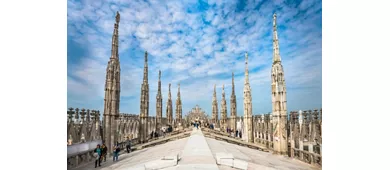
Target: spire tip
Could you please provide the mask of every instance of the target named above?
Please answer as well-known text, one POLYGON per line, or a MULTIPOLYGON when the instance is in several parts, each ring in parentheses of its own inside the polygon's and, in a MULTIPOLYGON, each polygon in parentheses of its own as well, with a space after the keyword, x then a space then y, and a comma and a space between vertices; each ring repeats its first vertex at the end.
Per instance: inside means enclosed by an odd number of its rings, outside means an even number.
POLYGON ((116 13, 116 23, 119 24, 120 20, 120 15, 118 10, 116 13))

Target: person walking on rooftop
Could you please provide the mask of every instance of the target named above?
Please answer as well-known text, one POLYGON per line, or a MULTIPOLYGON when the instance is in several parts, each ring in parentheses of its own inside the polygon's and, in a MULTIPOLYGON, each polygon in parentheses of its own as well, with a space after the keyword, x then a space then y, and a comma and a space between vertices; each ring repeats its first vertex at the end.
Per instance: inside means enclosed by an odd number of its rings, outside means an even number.
POLYGON ((114 145, 113 148, 113 159, 114 163, 116 161, 118 161, 119 154, 120 150, 119 145, 114 145))
POLYGON ((101 162, 101 152, 102 154, 101 149, 99 143, 94 151, 95 163, 95 167, 96 169, 98 164, 100 168, 101 164, 100 166, 101 162))
POLYGON ((107 148, 104 142, 101 147, 102 155, 101 153, 102 157, 101 155, 101 161, 103 161, 103 159, 105 163, 106 162, 107 148))
POLYGON ((128 153, 130 153, 131 149, 131 142, 129 138, 130 137, 127 137, 126 144, 126 148, 128 153))

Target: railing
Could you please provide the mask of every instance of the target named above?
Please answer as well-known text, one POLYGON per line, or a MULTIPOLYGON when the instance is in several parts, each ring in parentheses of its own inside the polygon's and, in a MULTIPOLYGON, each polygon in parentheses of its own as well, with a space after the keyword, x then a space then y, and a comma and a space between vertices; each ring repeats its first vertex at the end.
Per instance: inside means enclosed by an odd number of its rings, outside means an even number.
MULTIPOLYGON (((67 152, 68 150, 67 159, 67 165, 68 169, 77 167, 86 164, 95 160, 93 156, 94 151, 97 145, 98 144, 102 144, 102 140, 95 140, 97 141, 93 141, 85 143, 76 144, 67 146, 67 152)), ((122 150, 126 149, 126 143, 122 141, 119 145, 121 149, 122 150)), ((131 140, 133 146, 137 144, 138 144, 138 139, 136 138, 131 140)))
POLYGON ((293 148, 294 154, 292 155, 293 157, 294 158, 307 163, 310 164, 317 166, 322 166, 322 156, 318 154, 309 152, 309 151, 302 150, 295 148, 293 148))

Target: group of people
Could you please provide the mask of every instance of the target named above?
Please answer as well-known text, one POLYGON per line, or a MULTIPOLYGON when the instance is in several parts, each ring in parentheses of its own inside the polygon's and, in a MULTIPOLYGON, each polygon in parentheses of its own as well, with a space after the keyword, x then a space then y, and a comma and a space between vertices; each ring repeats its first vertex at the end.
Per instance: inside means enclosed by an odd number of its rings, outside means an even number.
POLYGON ((193 122, 195 123, 191 122, 191 125, 197 128, 198 129, 200 128, 198 127, 202 124, 199 122, 193 122))
MULTIPOLYGON (((106 162, 107 153, 107 148, 104 141, 102 145, 98 144, 95 149, 94 152, 94 157, 96 158, 95 163, 95 167, 96 169, 98 165, 100 168, 102 160, 103 161, 106 162)), ((113 144, 113 162, 118 161, 120 149, 120 148, 118 141, 114 146, 113 144)), ((126 147, 127 153, 130 153, 131 149, 131 141, 128 136, 126 142, 126 147)))
POLYGON ((226 128, 226 132, 230 134, 232 134, 232 136, 236 137, 240 137, 241 139, 242 135, 242 132, 237 130, 234 132, 233 129, 229 128, 226 128))

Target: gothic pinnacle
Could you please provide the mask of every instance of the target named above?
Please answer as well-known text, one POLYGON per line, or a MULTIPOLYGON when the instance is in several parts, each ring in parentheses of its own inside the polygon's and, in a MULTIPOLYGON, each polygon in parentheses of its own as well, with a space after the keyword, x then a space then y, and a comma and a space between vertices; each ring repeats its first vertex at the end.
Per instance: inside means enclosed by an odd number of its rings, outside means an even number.
POLYGON ((223 83, 222 90, 222 94, 224 98, 225 96, 224 85, 223 83))
POLYGON ((148 52, 146 50, 145 53, 145 62, 146 64, 148 60, 147 59, 148 52))
POLYGON ((235 94, 234 83, 234 72, 232 72, 232 95, 235 94))
POLYGON ((213 96, 213 100, 216 100, 216 84, 214 84, 214 89, 213 96))
POLYGON ((116 13, 116 23, 119 24, 120 20, 120 15, 118 10, 116 13))
POLYGON ((281 60, 279 48, 279 44, 277 32, 277 20, 276 22, 277 17, 275 13, 273 16, 273 63, 280 62, 281 62, 281 60))
POLYGON ((143 79, 144 83, 146 83, 147 85, 148 79, 148 69, 147 56, 148 54, 146 50, 145 53, 145 57, 144 55, 145 60, 144 67, 144 75, 143 79))
POLYGON ((120 15, 118 11, 116 14, 116 23, 114 25, 114 29, 112 37, 112 42, 111 57, 109 58, 113 59, 117 59, 119 58, 118 49, 118 30, 120 18, 120 15))
POLYGON ((178 90, 177 97, 180 98, 180 82, 178 85, 178 90))
POLYGON ((248 55, 246 51, 245 56, 245 84, 249 84, 249 75, 248 60, 248 55))
POLYGON ((169 83, 169 90, 168 99, 171 99, 171 83, 169 83))

